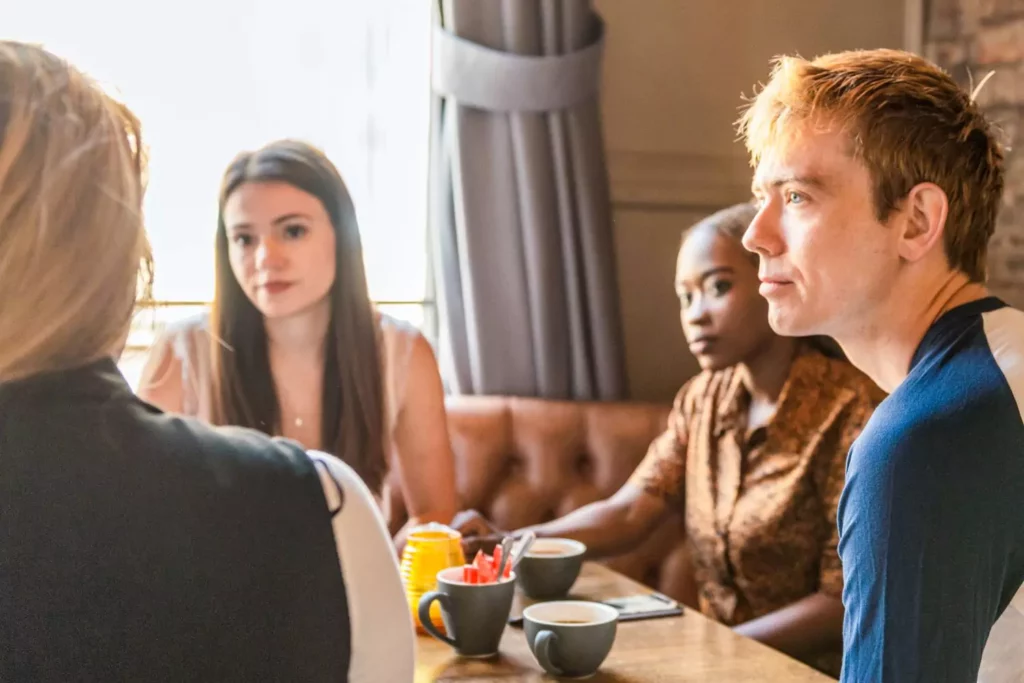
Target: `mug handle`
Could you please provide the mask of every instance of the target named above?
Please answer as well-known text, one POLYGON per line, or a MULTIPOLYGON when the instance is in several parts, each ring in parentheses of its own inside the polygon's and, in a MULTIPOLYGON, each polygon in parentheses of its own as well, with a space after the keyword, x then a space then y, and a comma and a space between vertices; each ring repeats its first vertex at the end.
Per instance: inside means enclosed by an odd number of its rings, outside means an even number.
POLYGON ((538 661, 547 673, 556 676, 561 676, 565 674, 561 669, 553 664, 551 657, 551 649, 553 644, 557 642, 557 636, 553 631, 547 630, 542 630, 537 635, 534 643, 535 653, 538 661))
POLYGON ((418 615, 420 623, 429 634, 454 648, 457 647, 455 640, 440 632, 433 623, 430 614, 430 609, 434 601, 440 602, 442 611, 450 611, 450 605, 449 596, 439 591, 430 591, 422 596, 418 606, 418 615))

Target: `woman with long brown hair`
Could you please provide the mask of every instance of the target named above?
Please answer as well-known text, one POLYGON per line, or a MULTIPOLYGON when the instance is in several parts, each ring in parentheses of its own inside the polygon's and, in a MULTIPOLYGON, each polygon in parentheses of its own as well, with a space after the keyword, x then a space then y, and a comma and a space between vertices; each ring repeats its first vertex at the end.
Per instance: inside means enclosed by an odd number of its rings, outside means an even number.
POLYGON ((115 364, 127 337, 136 300, 148 291, 152 260, 142 218, 144 164, 140 126, 135 116, 72 66, 38 47, 0 40, 0 502, 0 681, 411 681, 414 671, 414 635, 391 541, 370 491, 349 467, 335 458, 249 429, 215 429, 196 420, 165 414, 136 397, 115 364))
POLYGON ((305 143, 285 139, 237 156, 226 171, 221 187, 216 242, 216 286, 211 314, 172 327, 155 346, 138 388, 141 396, 166 410, 196 415, 215 424, 248 426, 335 454, 351 466, 379 498, 394 534, 401 520, 390 509, 391 496, 385 481, 398 481, 411 524, 433 521, 448 523, 455 510, 454 466, 446 426, 443 390, 432 348, 417 330, 375 310, 368 295, 360 238, 353 203, 338 171, 322 152, 305 143), (393 467, 398 477, 387 477, 393 467))

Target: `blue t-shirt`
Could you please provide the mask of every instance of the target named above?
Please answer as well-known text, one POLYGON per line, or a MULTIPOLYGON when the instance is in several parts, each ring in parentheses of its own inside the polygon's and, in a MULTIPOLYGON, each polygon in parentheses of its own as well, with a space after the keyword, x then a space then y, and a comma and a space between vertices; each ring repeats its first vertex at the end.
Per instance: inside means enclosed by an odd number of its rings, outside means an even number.
POLYGON ((845 607, 843 681, 851 683, 975 682, 988 633, 1024 580, 1024 314, 991 297, 960 306, 941 316, 928 330, 913 357, 909 375, 877 409, 847 456, 847 481, 838 510, 845 607))

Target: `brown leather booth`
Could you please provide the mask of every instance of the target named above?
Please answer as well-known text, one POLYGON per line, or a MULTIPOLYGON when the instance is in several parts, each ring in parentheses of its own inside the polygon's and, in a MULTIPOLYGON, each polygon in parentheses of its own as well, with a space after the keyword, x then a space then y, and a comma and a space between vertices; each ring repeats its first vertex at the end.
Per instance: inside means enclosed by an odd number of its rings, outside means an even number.
MULTIPOLYGON (((457 488, 464 507, 477 509, 502 529, 512 529, 553 519, 588 503, 610 496, 625 482, 645 454, 650 441, 665 429, 669 406, 659 404, 575 402, 503 397, 459 397, 447 400, 449 430, 456 462, 457 488)), ((680 517, 674 515, 657 532, 636 550, 607 561, 610 566, 673 597, 693 605, 695 593, 680 517)), ((392 515, 405 513, 395 509, 401 502, 392 499, 392 515)))

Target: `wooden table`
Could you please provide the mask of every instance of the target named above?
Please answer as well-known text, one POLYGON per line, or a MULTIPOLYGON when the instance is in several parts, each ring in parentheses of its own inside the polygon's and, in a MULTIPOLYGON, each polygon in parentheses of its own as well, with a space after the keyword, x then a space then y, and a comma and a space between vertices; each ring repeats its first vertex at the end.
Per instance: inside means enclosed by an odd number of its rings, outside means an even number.
MULTIPOLYGON (((832 679, 785 655, 744 637, 690 609, 686 609, 683 616, 619 623, 615 645, 598 673, 588 680, 597 683, 635 683, 784 681, 788 683, 827 683, 832 679)), ((529 650, 521 628, 506 627, 498 657, 488 661, 462 659, 447 645, 428 636, 418 637, 415 683, 443 682, 496 681, 507 683, 558 680, 545 675, 529 650)), ((587 563, 573 589, 571 598, 599 600, 647 592, 651 590, 599 564, 587 563)), ((518 594, 512 612, 517 615, 525 605, 518 594)))

